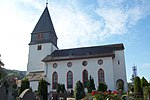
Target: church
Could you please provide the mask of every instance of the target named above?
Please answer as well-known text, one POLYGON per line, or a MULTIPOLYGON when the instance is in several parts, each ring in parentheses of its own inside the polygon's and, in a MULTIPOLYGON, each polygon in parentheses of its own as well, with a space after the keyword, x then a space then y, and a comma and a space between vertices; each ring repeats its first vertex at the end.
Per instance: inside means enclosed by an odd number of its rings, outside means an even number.
POLYGON ((101 82, 102 83, 106 83, 108 90, 117 90, 118 86, 118 82, 120 81, 123 83, 123 87, 126 92, 127 90, 126 68, 125 65, 124 46, 122 43, 118 44, 113 44, 96 46, 86 47, 77 48, 65 49, 59 49, 57 45, 57 40, 58 38, 53 25, 48 8, 47 6, 46 6, 41 16, 31 34, 31 40, 29 44, 29 54, 28 56, 27 75, 28 80, 29 78, 31 90, 36 91, 38 88, 38 81, 42 79, 46 80, 48 84, 48 93, 56 91, 56 87, 57 83, 64 84, 67 91, 72 91, 75 87, 76 82, 80 80, 83 84, 84 86, 91 75, 93 77, 96 89, 98 88, 98 84, 101 82))

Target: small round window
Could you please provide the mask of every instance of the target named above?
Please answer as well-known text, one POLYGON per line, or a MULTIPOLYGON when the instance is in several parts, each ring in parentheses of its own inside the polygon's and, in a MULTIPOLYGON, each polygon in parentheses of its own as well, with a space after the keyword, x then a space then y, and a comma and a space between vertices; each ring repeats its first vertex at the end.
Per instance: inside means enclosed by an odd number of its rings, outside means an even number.
POLYGON ((57 68, 57 63, 54 63, 53 66, 53 68, 57 68))
POLYGON ((88 65, 87 64, 87 61, 83 61, 82 64, 84 66, 88 65))
POLYGON ((99 59, 98 62, 99 65, 102 65, 103 64, 103 60, 101 59, 99 59))
POLYGON ((68 67, 71 67, 72 65, 71 61, 70 63, 69 61, 67 64, 68 67))

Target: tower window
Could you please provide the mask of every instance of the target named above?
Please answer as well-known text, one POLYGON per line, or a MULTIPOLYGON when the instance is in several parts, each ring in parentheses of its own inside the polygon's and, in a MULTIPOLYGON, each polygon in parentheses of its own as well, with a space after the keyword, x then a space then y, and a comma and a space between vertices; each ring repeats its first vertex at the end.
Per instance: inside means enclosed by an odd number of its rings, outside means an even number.
POLYGON ((41 50, 42 49, 42 45, 38 45, 37 48, 37 50, 41 50))
POLYGON ((39 39, 43 39, 43 34, 41 33, 37 35, 38 40, 39 39))
POLYGON ((118 59, 118 65, 120 65, 120 61, 118 59))

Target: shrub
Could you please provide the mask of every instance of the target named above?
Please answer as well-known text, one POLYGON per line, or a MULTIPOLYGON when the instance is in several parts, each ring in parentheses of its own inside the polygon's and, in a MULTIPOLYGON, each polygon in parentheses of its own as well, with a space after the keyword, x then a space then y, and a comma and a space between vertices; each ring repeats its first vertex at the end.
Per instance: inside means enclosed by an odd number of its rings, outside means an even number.
POLYGON ((57 94, 58 93, 60 93, 61 88, 59 82, 56 87, 57 94))
POLYGON ((42 95, 43 100, 47 100, 47 92, 48 94, 47 87, 47 82, 46 81, 42 79, 42 80, 39 81, 38 89, 38 93, 41 97, 42 95))
POLYGON ((74 92, 74 97, 75 95, 76 100, 79 100, 85 97, 85 94, 83 84, 79 81, 77 81, 74 92))
POLYGON ((147 100, 149 97, 149 100, 150 100, 150 86, 145 86, 144 89, 144 100, 147 100))
POLYGON ((19 91, 20 95, 24 90, 29 88, 30 84, 27 78, 24 78, 21 82, 20 93, 19 91))
POLYGON ((135 77, 134 82, 134 94, 137 95, 141 95, 141 81, 139 77, 137 77, 139 76, 135 77))
POLYGON ((61 87, 61 91, 62 93, 66 92, 65 85, 66 84, 61 84, 60 89, 61 87))
POLYGON ((59 93, 61 92, 62 93, 66 92, 65 85, 63 84, 59 84, 58 82, 56 89, 58 94, 59 93))
POLYGON ((91 76, 90 74, 90 77, 87 83, 87 87, 88 93, 89 93, 93 92, 91 91, 96 89, 95 88, 94 80, 91 76))
POLYGON ((107 91, 107 85, 104 83, 100 83, 99 82, 98 91, 102 91, 103 92, 107 91))
POLYGON ((141 87, 149 86, 149 84, 147 80, 143 77, 142 76, 141 83, 141 87))

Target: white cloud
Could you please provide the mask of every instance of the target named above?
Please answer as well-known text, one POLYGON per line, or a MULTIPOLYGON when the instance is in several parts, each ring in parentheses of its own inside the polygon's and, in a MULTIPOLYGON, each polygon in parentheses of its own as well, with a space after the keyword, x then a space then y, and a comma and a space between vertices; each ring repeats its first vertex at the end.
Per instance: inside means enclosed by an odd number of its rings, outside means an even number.
POLYGON ((150 14, 150 2, 148 2, 148 0, 137 1, 135 0, 126 2, 128 1, 125 0, 98 0, 99 6, 96 10, 96 13, 104 19, 105 26, 108 31, 108 34, 123 34, 127 32, 128 31, 128 27, 132 27, 138 23, 138 22, 146 16, 150 14))
POLYGON ((99 9, 99 7, 96 11, 98 14, 100 16, 104 19, 105 27, 106 30, 109 30, 107 34, 122 34, 126 33, 127 28, 126 27, 126 21, 127 17, 125 13, 122 13, 124 12, 119 9, 120 8, 116 9, 99 9))
MULTIPOLYGON (((59 38, 59 44, 58 42, 60 48, 68 48, 91 45, 98 41, 102 41, 104 37, 103 35, 103 38, 98 38, 103 34, 99 34, 100 32, 100 30, 98 30, 102 27, 100 22, 93 19, 91 19, 89 15, 80 11, 68 8, 68 7, 61 8, 61 6, 57 5, 53 5, 50 7, 50 11, 56 32, 59 38)), ((104 32, 103 33, 104 35, 104 32)))

